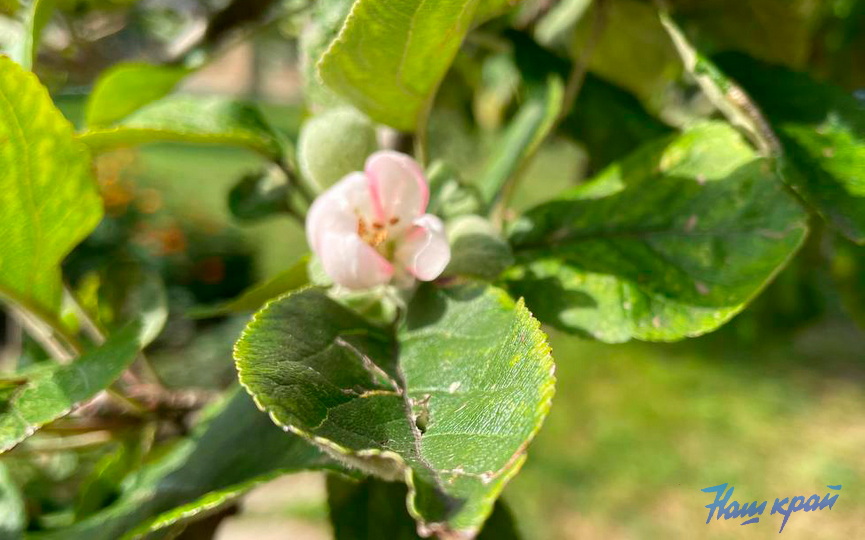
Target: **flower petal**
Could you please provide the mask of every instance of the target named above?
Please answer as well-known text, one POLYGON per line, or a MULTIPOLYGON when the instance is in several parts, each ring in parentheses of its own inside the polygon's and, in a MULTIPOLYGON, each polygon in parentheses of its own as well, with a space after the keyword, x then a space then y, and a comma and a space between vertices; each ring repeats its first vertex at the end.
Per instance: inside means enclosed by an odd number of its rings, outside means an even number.
POLYGON ((358 217, 365 217, 371 221, 373 213, 371 196, 364 173, 356 172, 348 175, 335 184, 316 199, 308 211, 306 222, 306 232, 308 242, 311 248, 317 255, 321 256, 320 239, 327 233, 336 233, 345 234, 356 233, 358 226, 358 217))
POLYGON ((395 255, 399 265, 404 268, 418 279, 424 281, 430 281, 438 277, 449 263, 451 254, 443 223, 439 218, 430 214, 425 214, 413 222, 413 226, 406 234, 398 248, 395 255))
POLYGON ((363 241, 356 233, 346 234, 327 232, 320 237, 320 250, 318 254, 325 272, 336 284, 353 289, 364 289, 387 283, 393 275, 394 267, 374 249, 363 241))
POLYGON ((369 181, 376 218, 383 223, 387 223, 393 218, 399 219, 396 229, 402 229, 425 212, 429 199, 429 189, 420 165, 409 156, 395 151, 380 151, 371 155, 366 161, 365 172, 369 181))

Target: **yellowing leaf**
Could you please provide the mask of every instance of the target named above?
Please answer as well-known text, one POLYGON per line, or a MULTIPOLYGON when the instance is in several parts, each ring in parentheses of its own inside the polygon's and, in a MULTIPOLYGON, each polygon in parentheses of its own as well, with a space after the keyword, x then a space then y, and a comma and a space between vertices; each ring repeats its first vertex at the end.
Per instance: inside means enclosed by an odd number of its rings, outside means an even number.
POLYGON ((90 160, 86 147, 74 139, 72 127, 54 106, 48 94, 35 77, 7 58, 0 56, 0 295, 44 317, 52 317, 59 307, 62 285, 59 265, 70 250, 93 230, 102 216, 101 201, 90 170, 90 160))

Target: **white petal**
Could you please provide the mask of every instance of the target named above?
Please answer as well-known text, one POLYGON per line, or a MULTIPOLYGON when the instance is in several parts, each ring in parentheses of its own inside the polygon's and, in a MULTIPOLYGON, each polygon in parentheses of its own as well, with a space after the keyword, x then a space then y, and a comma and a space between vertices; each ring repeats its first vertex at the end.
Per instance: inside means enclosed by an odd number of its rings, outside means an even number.
POLYGON ((372 213, 372 203, 368 183, 363 173, 357 172, 348 175, 319 196, 313 203, 308 212, 306 222, 306 231, 308 243, 313 251, 321 257, 320 239, 327 233, 349 234, 357 231, 359 216, 367 216, 370 220, 372 213))
POLYGON ((406 234, 396 251, 396 259, 399 265, 420 280, 425 281, 430 281, 438 277, 445 268, 450 260, 450 247, 444 230, 444 226, 439 218, 430 214, 426 214, 415 220, 412 227, 406 234))
POLYGON ((396 217, 399 221, 395 230, 404 228, 415 219, 424 214, 429 200, 429 190, 421 166, 409 156, 395 151, 379 151, 370 156, 366 161, 365 172, 370 183, 374 208, 378 221, 385 223, 396 217))
POLYGON ((356 234, 325 233, 319 238, 320 248, 318 254, 325 272, 336 284, 353 289, 364 289, 387 283, 391 278, 394 272, 394 267, 373 248, 367 244, 356 234))

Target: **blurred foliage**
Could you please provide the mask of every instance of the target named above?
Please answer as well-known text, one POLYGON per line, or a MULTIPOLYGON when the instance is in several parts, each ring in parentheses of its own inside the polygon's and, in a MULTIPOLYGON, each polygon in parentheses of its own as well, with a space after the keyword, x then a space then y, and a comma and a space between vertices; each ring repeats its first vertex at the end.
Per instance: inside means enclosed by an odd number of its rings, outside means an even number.
MULTIPOLYGON (((785 534, 798 538, 853 538, 862 530, 865 501, 855 487, 862 475, 862 352, 865 348, 865 254, 863 242, 863 94, 865 86, 865 0, 563 0, 480 0, 471 14, 455 5, 419 31, 391 32, 424 18, 429 3, 408 1, 396 15, 385 2, 363 0, 345 28, 352 1, 66 0, 43 2, 0 0, 0 52, 34 60, 35 74, 81 134, 76 138, 31 76, 1 59, 0 95, 31 86, 33 95, 0 108, 0 149, 20 151, 18 133, 4 127, 20 122, 33 148, 51 145, 52 153, 34 155, 33 169, 0 168, 0 178, 29 178, 47 195, 64 193, 59 180, 90 175, 71 155, 89 144, 105 216, 82 243, 97 218, 38 231, 5 182, 0 209, 5 250, 30 234, 51 233, 56 247, 37 253, 63 265, 42 299, 88 351, 71 367, 55 367, 44 348, 6 316, 0 357, 0 424, 24 403, 24 431, 59 418, 0 458, 0 537, 118 537, 136 528, 178 535, 188 521, 219 512, 248 489, 307 460, 316 467, 335 465, 281 430, 235 391, 232 346, 254 310, 309 281, 305 240, 292 215, 304 211, 303 189, 327 186, 361 165, 383 135, 377 120, 408 131, 426 122, 432 211, 447 218, 455 255, 446 280, 500 279, 546 323, 602 339, 672 339, 713 329, 754 301, 716 334, 677 344, 607 344, 553 333, 559 383, 556 407, 530 453, 523 473, 504 493, 526 538, 690 538, 705 526, 703 487, 729 481, 750 500, 798 494, 829 482, 847 485, 834 512, 792 517, 785 534), (772 218, 768 198, 788 200, 778 177, 808 209, 809 237, 783 270, 783 241, 761 225, 750 231, 777 250, 776 260, 733 268, 715 263, 754 253, 728 237, 678 243, 607 241, 549 250, 550 261, 524 261, 508 273, 512 252, 501 231, 527 210, 544 237, 557 239, 569 229, 591 235, 632 218, 638 223, 699 230, 695 211, 717 216, 730 209, 727 225, 749 224, 738 208, 756 220, 772 218), (689 196, 755 150, 718 133, 692 153, 684 143, 647 164, 633 163, 706 120, 731 119, 692 77, 713 75, 726 100, 778 138, 781 167, 759 171, 696 205, 689 196), (658 16, 659 5, 668 9, 695 53, 707 61, 689 72, 658 16), (609 323, 629 286, 653 298, 643 320, 609 323), (125 325, 142 312, 168 321, 146 352, 148 365, 137 360, 140 328, 125 325), (713 312, 699 323, 660 324, 673 297, 713 312), (68 416, 70 407, 102 388, 82 388, 67 374, 86 372, 91 383, 105 387, 132 364, 110 388, 132 402, 101 397, 68 416), (705 263, 724 274, 704 276, 683 292, 671 278, 705 263), (644 177, 646 190, 606 202, 616 178, 624 183, 644 177), (59 292, 64 283, 94 320, 88 322, 59 292), (734 204, 757 181, 762 194, 752 206, 734 204), (50 392, 31 417, 27 392, 50 392), (744 267, 723 303, 713 295, 744 267), (154 395, 142 381, 160 383, 169 393, 154 395), (89 323, 110 337, 101 346, 89 323), (588 286, 601 303, 576 294, 588 286), (659 263, 636 268, 639 257, 659 263)), ((331 508, 352 506, 333 519, 337 537, 414 536, 401 485, 329 480, 331 508), (383 530, 374 509, 384 504, 393 511, 383 530)), ((37 287, 45 274, 10 266, 0 253, 0 286, 7 296, 37 287)), ((96 194, 73 189, 43 214, 68 219, 96 194)), ((720 538, 762 537, 770 522, 739 529, 712 522, 706 534, 720 538)), ((403 135, 394 139, 407 151, 413 142, 403 135)), ((488 527, 499 523, 500 503, 488 527)))

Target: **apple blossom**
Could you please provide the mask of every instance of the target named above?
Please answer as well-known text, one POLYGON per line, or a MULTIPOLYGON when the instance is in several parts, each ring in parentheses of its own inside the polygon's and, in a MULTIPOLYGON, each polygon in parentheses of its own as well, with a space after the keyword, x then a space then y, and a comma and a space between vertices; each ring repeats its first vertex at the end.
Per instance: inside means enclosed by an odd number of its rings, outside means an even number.
POLYGON ((439 276, 450 260, 450 249, 441 220, 437 216, 425 213, 429 199, 429 190, 421 167, 409 156, 393 151, 378 151, 366 160, 364 171, 348 174, 318 197, 310 208, 306 221, 307 239, 312 249, 321 261, 324 271, 336 284, 353 289, 363 289, 392 282, 404 284, 415 279, 430 281, 439 276))

